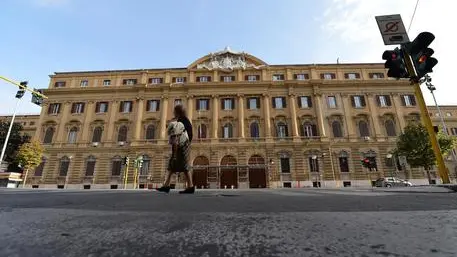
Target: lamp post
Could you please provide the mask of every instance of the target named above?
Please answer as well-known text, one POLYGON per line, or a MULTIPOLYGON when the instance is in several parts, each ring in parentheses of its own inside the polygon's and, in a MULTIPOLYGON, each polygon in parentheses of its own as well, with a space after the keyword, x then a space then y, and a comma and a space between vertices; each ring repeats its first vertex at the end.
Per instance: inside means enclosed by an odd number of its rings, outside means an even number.
POLYGON ((273 158, 272 160, 270 157, 269 161, 266 166, 267 166, 268 178, 269 182, 269 186, 271 189, 271 185, 270 184, 272 179, 272 175, 273 175, 271 171, 271 168, 274 164, 273 158))

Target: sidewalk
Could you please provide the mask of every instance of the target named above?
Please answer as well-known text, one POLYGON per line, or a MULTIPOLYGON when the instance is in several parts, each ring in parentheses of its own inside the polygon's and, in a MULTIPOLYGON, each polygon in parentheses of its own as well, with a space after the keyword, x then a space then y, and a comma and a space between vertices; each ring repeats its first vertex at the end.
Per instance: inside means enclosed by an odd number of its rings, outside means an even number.
POLYGON ((373 191, 386 192, 395 192, 414 193, 456 193, 457 191, 457 185, 453 184, 449 184, 445 185, 443 184, 439 184, 441 185, 426 185, 422 186, 402 187, 380 188, 373 188, 373 191))

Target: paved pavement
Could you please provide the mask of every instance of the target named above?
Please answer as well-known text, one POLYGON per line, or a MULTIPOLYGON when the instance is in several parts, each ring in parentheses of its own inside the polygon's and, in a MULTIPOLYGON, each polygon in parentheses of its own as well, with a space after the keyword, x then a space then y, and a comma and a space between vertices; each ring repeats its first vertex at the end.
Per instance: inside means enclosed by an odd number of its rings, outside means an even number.
POLYGON ((35 257, 68 256, 247 256, 407 256, 415 257, 426 256, 457 256, 457 193, 435 193, 431 194, 384 192, 356 189, 344 190, 298 189, 262 190, 200 190, 194 195, 165 194, 149 191, 95 190, 78 191, 46 190, 7 190, 0 190, 0 256, 31 256, 35 257))

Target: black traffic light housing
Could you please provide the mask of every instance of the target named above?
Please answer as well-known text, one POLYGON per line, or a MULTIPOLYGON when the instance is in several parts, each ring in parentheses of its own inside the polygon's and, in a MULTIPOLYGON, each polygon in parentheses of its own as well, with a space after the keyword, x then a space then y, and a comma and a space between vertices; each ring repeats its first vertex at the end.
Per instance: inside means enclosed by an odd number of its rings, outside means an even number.
POLYGON ((123 164, 126 165, 129 163, 129 156, 128 158, 127 156, 123 158, 123 164))
POLYGON ((365 158, 361 160, 361 162, 362 166, 366 168, 370 168, 370 162, 368 158, 365 158))
POLYGON ((405 49, 411 57, 416 70, 417 75, 417 79, 424 77, 428 73, 433 72, 433 68, 438 62, 438 60, 430 56, 434 55, 434 50, 428 46, 434 41, 435 37, 432 33, 428 32, 422 32, 410 43, 405 44, 405 49))
POLYGON ((390 77, 398 79, 405 78, 409 78, 409 75, 405 64, 404 62, 402 49, 396 48, 393 50, 386 50, 383 54, 381 59, 386 60, 385 64, 385 68, 388 69, 387 76, 390 77))
MULTIPOLYGON (((32 97, 31 102, 39 106, 41 106, 43 103, 43 99, 40 95, 33 93, 32 92, 32 97)), ((42 94, 42 90, 34 89, 34 91, 39 92, 41 94, 42 94)))
POLYGON ((20 85, 23 87, 19 87, 19 90, 17 92, 15 97, 19 99, 23 97, 25 93, 28 83, 27 81, 22 81, 24 82, 20 82, 20 85))

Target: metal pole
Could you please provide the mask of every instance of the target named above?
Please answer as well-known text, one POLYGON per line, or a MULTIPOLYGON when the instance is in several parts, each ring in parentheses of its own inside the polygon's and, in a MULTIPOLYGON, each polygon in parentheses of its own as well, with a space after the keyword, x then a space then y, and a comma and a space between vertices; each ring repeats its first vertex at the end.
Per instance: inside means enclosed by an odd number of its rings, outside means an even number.
POLYGON ((19 106, 22 99, 22 97, 17 100, 17 101, 13 114, 10 124, 5 140, 0 157, 0 168, 3 161, 3 160, 6 150, 11 132, 12 128, 14 124, 14 120, 19 106))
MULTIPOLYGON (((429 115, 423 95, 421 90, 418 81, 413 81, 412 83, 420 110, 422 120, 428 132, 431 144, 436 158, 438 170, 443 184, 449 184, 450 182, 448 171, 443 159, 433 127, 433 125, 429 115)), ((405 56, 404 60, 405 60, 408 72, 412 77, 417 77, 416 72, 410 55, 405 51, 403 51, 405 56)))

